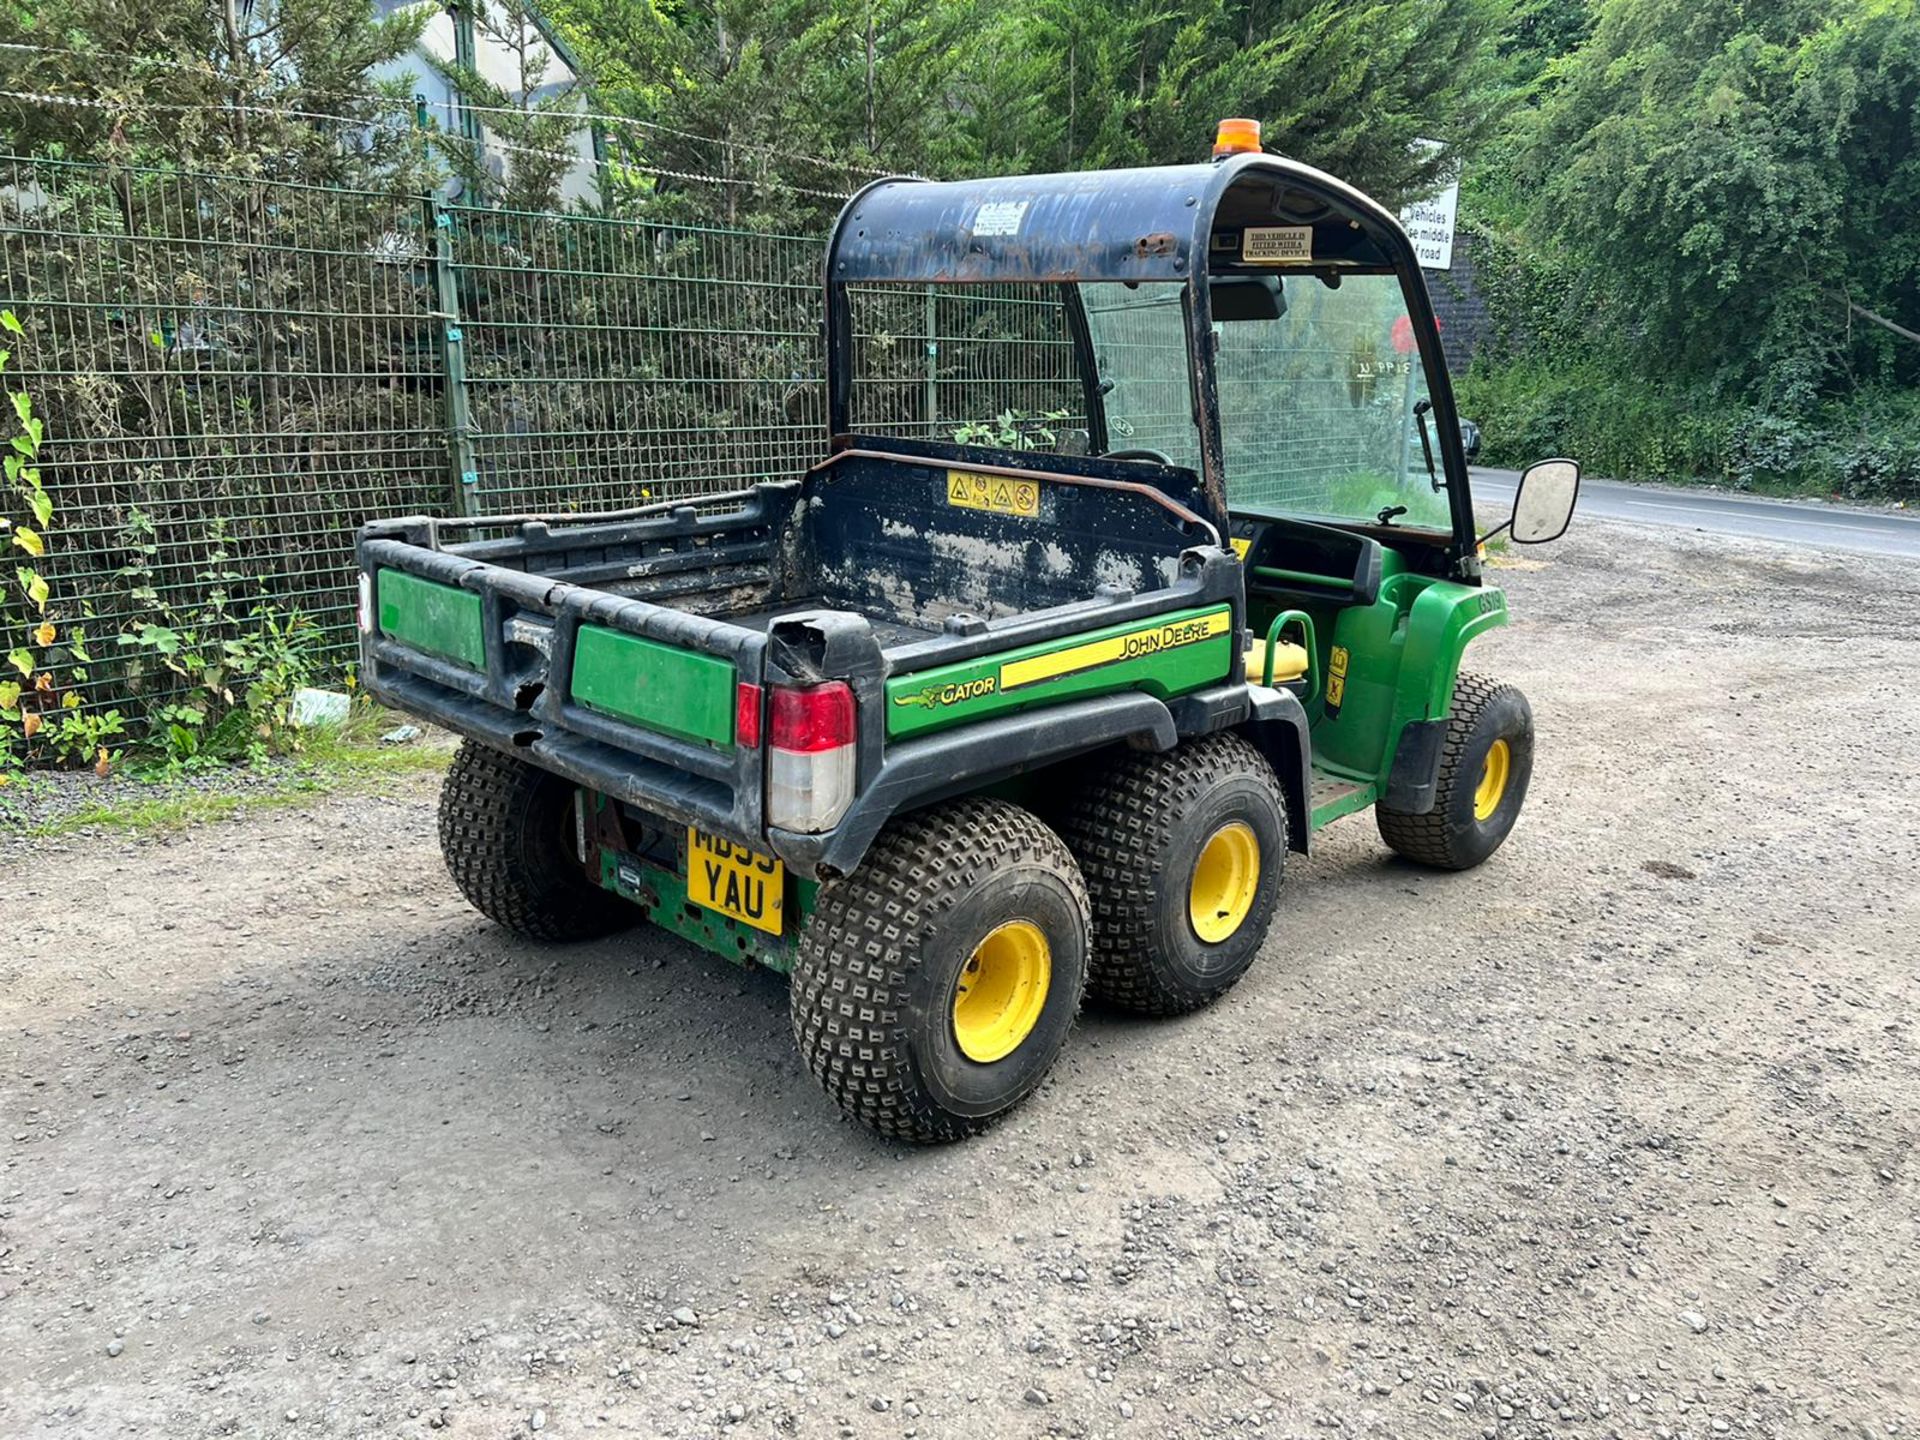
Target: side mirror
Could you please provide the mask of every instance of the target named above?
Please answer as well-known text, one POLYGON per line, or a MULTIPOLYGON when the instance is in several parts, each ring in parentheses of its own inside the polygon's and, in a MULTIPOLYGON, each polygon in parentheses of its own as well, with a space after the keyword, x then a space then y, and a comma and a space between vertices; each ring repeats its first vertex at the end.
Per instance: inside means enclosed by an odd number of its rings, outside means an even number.
POLYGON ((1551 459, 1534 463, 1522 474, 1516 492, 1509 528, 1513 542, 1523 544, 1545 543, 1560 538, 1569 526, 1577 499, 1580 477, 1579 463, 1569 459, 1551 459))
POLYGON ((1470 462, 1478 458, 1482 445, 1481 427, 1475 421, 1463 418, 1460 422, 1461 439, 1466 459, 1470 462))

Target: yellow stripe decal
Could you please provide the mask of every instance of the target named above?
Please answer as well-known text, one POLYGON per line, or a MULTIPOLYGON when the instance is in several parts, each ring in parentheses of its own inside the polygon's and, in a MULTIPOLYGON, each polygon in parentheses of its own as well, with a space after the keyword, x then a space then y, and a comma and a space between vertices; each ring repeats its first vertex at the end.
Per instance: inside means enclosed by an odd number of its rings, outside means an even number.
POLYGON ((1153 626, 1004 664, 1000 668, 1000 688, 1004 691, 1117 662, 1145 657, 1228 633, 1231 627, 1230 610, 1223 609, 1198 617, 1153 626))

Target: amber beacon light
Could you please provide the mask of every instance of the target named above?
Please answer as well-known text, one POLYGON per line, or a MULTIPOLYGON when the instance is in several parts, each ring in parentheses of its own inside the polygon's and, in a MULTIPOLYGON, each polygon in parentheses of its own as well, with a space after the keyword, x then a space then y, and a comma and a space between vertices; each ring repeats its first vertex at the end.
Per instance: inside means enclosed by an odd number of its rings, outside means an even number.
POLYGON ((1212 152, 1215 157, 1239 153, 1259 153, 1261 149, 1261 125, 1258 120, 1246 118, 1227 118, 1219 120, 1212 152))

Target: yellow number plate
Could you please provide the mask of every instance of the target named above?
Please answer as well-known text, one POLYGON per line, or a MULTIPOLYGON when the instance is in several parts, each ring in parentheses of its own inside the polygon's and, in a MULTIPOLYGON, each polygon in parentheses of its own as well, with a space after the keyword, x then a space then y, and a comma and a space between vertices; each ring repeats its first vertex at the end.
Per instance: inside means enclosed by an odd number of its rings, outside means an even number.
POLYGON ((1036 517, 1039 511, 1039 485, 1036 481, 950 470, 947 477, 949 505, 1025 517, 1036 517))
POLYGON ((689 827, 687 872, 688 898, 697 905, 717 911, 754 928, 776 935, 781 934, 785 875, 783 863, 774 857, 763 855, 727 839, 689 827))

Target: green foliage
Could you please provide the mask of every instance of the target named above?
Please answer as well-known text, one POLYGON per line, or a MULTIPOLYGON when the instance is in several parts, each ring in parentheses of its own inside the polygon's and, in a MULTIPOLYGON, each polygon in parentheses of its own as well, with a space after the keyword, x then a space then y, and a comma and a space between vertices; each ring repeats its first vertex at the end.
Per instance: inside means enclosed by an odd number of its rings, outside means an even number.
POLYGON ((1010 410, 1001 412, 985 421, 963 423, 954 429, 952 438, 957 443, 1021 450, 1053 450, 1058 438, 1055 425, 1068 417, 1069 412, 1063 409, 1040 412, 1010 410))
POLYGON ((711 0, 679 6, 658 0, 557 0, 548 6, 595 77, 600 103, 665 130, 647 134, 646 159, 682 175, 641 178, 655 213, 708 215, 732 223, 815 224, 838 207, 832 194, 879 170, 964 175, 1204 160, 1218 119, 1229 114, 1262 118, 1272 147, 1329 169, 1391 202, 1433 188, 1443 166, 1469 156, 1495 132, 1503 98, 1494 43, 1506 18, 1506 0, 1382 0, 1366 6, 1329 5, 1320 0, 1208 0, 1182 8, 1142 7, 1115 0, 942 0, 786 0, 711 0), (1417 137, 1444 141, 1448 158, 1414 147, 1417 137))
POLYGON ((1920 329, 1920 237, 1910 221, 1920 200, 1920 154, 1915 145, 1920 99, 1920 11, 1915 0, 1798 0, 1758 7, 1728 0, 1602 0, 1592 39, 1555 68, 1555 87, 1526 123, 1516 179, 1533 197, 1525 227, 1541 254, 1563 253, 1592 280, 1585 313, 1591 340, 1646 373, 1724 381, 1755 402, 1795 411, 1862 378, 1908 383, 1920 378, 1920 349, 1856 318, 1849 301, 1920 329))
POLYGON ((181 607, 152 584, 157 550, 151 517, 136 509, 129 514, 125 546, 131 558, 120 573, 149 617, 114 637, 122 652, 123 684, 141 703, 148 750, 165 766, 186 768, 241 759, 259 760, 292 742, 289 713, 294 692, 311 679, 317 667, 318 632, 305 618, 262 601, 249 604, 240 597, 250 586, 235 557, 225 523, 217 518, 209 526, 207 562, 194 578, 187 602, 181 607))
POLYGON ((1523 360, 1477 368, 1457 386, 1460 406, 1484 426, 1483 464, 1518 468, 1550 454, 1574 454, 1590 473, 1674 482, 1707 481, 1753 491, 1827 495, 1859 500, 1920 503, 1920 393, 1882 389, 1819 403, 1800 415, 1742 403, 1709 383, 1659 384, 1597 364, 1561 366, 1523 360))
POLYGON ((438 117, 430 117, 436 147, 460 182, 464 201, 497 203, 510 209, 535 210, 557 206, 565 177, 579 162, 581 96, 553 82, 554 56, 536 12, 525 0, 493 0, 464 10, 474 27, 476 42, 505 57, 511 83, 503 85, 470 68, 432 58, 427 63, 474 112, 474 121, 488 132, 486 148, 477 147, 470 136, 440 127, 438 117))
MULTIPOLYGON (((4 650, 5 667, 0 667, 0 780, 19 763, 22 751, 36 743, 43 749, 58 739, 62 726, 48 730, 47 721, 59 719, 63 703, 48 667, 48 656, 61 636, 56 613, 50 613, 51 587, 40 568, 46 563, 49 530, 56 510, 39 465, 45 430, 29 392, 8 389, 14 432, 7 440, 0 489, 0 550, 13 557, 12 584, 0 583, 0 650, 4 650)), ((25 336, 25 326, 11 310, 0 310, 0 331, 14 344, 25 336)), ((4 376, 14 352, 0 347, 0 378, 4 376)), ((66 642, 84 655, 84 635, 76 630, 66 642)))
POLYGON ((294 172, 309 183, 351 183, 416 172, 424 157, 404 107, 413 92, 410 83, 378 80, 375 70, 409 53, 427 18, 426 7, 399 7, 390 14, 364 0, 301 0, 295 8, 192 0, 51 0, 47 3, 0 6, 0 41, 29 48, 11 53, 11 68, 32 81, 5 88, 73 97, 89 103, 69 106, 0 99, 0 130, 13 150, 141 162, 165 160, 250 173, 294 172))

